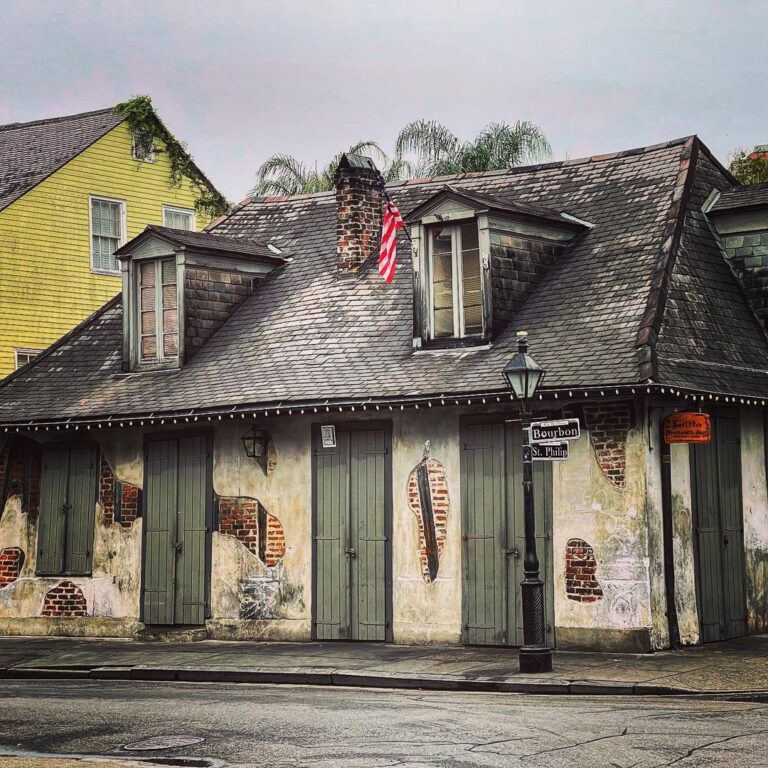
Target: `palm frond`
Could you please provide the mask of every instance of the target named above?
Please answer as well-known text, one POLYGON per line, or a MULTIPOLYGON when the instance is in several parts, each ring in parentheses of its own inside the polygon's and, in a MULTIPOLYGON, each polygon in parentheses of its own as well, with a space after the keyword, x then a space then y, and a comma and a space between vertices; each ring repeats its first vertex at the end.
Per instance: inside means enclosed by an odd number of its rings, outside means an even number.
POLYGON ((432 158, 436 159, 455 158, 459 155, 463 143, 448 129, 437 121, 420 119, 407 124, 401 131, 396 141, 395 150, 396 156, 401 157, 410 153, 416 154, 420 158, 432 158))
POLYGON ((256 184, 250 194, 263 195, 278 194, 276 195, 292 195, 299 194, 303 191, 307 181, 308 173, 306 166, 295 158, 289 155, 278 153, 266 159, 258 169, 256 175, 256 184))

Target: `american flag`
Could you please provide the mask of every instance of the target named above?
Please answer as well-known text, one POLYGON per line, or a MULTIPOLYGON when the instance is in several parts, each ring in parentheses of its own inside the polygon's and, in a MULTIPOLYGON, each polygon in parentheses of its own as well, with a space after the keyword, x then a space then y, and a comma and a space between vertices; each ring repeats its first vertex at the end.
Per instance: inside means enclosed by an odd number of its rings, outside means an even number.
POLYGON ((390 199, 386 198, 383 216, 382 237, 379 258, 379 273, 389 284, 393 280, 396 268, 396 240, 397 230, 405 226, 404 222, 398 209, 390 199))

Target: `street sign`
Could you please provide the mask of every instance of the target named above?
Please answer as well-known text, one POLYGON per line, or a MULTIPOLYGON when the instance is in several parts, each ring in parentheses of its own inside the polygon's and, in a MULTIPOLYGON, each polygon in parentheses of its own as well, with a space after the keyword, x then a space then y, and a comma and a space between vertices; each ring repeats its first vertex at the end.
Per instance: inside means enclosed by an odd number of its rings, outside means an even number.
POLYGON ((530 430, 530 439, 532 443, 553 442, 578 439, 580 436, 580 425, 579 420, 574 418, 550 421, 532 422, 530 430))
POLYGON ((667 444, 684 443, 705 444, 711 442, 711 422, 709 414, 694 412, 677 412, 667 416, 664 422, 664 439, 667 444))
POLYGON ((556 443, 536 443, 532 444, 532 459, 535 461, 560 461, 569 459, 569 442, 558 442, 556 443))

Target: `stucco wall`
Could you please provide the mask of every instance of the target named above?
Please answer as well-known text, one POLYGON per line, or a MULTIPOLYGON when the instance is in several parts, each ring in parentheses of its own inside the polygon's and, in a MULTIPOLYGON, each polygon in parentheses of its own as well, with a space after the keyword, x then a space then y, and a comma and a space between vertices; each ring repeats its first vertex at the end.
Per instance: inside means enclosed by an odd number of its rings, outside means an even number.
MULTIPOLYGON (((555 625, 558 644, 619 648, 662 647, 667 644, 663 571, 659 423, 665 411, 653 409, 649 421, 638 407, 623 445, 621 481, 607 471, 605 448, 586 430, 571 446, 571 459, 553 465, 553 533, 555 625), (580 596, 567 586, 580 568, 592 589, 580 596)), ((263 465, 245 457, 240 440, 250 420, 221 421, 214 427, 213 488, 218 498, 258 503, 285 542, 265 560, 246 538, 222 531, 213 532, 210 635, 217 637, 306 640, 311 635, 311 424, 350 421, 350 414, 329 415, 281 416, 256 421, 270 433, 269 461, 263 465)), ((387 418, 392 422, 393 513, 393 630, 396 643, 460 643, 462 615, 462 558, 459 416, 483 412, 478 408, 424 409, 351 415, 352 419, 387 418), (430 477, 441 496, 439 567, 433 580, 425 565, 424 542, 414 499, 414 471, 421 464, 426 440, 430 442, 430 477)), ((10 496, 0 519, 0 550, 23 550, 24 560, 17 578, 0 586, 0 631, 81 634, 131 634, 138 630, 142 519, 126 525, 108 524, 96 503, 93 577, 35 578, 37 521, 23 512, 20 496, 10 496), (74 585, 84 601, 86 615, 42 616, 47 595, 66 581, 74 585)), ((768 612, 768 492, 766 488, 763 411, 745 408, 741 411, 744 530, 750 631, 765 631, 768 612)), ((676 606, 682 643, 698 643, 689 453, 687 446, 673 446, 671 459, 676 606)), ((119 480, 143 487, 143 437, 140 429, 112 429, 91 432, 119 480)))

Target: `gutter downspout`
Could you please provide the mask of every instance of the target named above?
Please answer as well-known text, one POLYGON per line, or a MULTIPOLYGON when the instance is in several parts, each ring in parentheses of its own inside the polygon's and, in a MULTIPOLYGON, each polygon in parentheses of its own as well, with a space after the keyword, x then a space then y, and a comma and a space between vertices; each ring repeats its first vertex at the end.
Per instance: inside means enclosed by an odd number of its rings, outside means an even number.
POLYGON ((661 463, 661 477, 663 540, 663 558, 668 628, 669 633, 670 647, 677 649, 680 645, 680 637, 675 598, 675 587, 673 513, 671 473, 671 452, 670 445, 665 442, 663 436, 663 426, 664 418, 660 421, 661 463))

